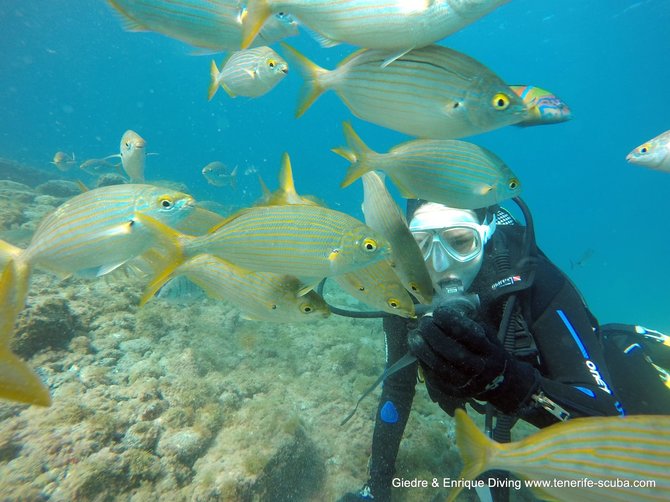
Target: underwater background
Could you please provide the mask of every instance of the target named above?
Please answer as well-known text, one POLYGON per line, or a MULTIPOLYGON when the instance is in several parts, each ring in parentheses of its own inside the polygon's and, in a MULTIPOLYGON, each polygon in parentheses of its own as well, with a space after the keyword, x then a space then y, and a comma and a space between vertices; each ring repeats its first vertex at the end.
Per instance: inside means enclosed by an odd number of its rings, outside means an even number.
MULTIPOLYGON (((54 390, 54 406, 47 411, 0 403, 0 497, 30 500, 149 499, 158 492, 186 500, 330 500, 363 484, 376 398, 369 397, 350 425, 338 426, 358 396, 384 368, 380 322, 332 318, 315 324, 277 326, 240 320, 232 308, 210 300, 178 307, 158 301, 137 309, 142 284, 68 280, 64 283, 47 274, 39 274, 31 287, 30 312, 21 318, 38 334, 51 332, 56 318, 72 336, 31 362, 54 390), (306 486, 292 491, 279 479, 262 479, 270 459, 306 486)), ((347 163, 329 150, 344 143, 341 122, 347 119, 370 147, 382 152, 408 137, 354 118, 332 91, 323 95, 300 119, 293 118, 302 79, 296 70, 264 97, 231 99, 222 92, 207 102, 211 54, 199 55, 189 46, 157 34, 126 32, 115 12, 103 0, 1 0, 0 5, 0 157, 49 172, 54 177, 93 183, 86 173, 60 173, 49 163, 56 151, 74 152, 78 161, 117 153, 122 132, 133 129, 147 140, 146 179, 181 181, 198 200, 213 200, 230 207, 249 205, 260 195, 256 172, 274 188, 282 152, 290 152, 298 193, 321 197, 329 206, 361 218, 362 184, 339 188, 347 163), (215 159, 241 169, 238 190, 208 185, 199 171, 215 159)), ((670 235, 667 224, 670 174, 628 165, 624 157, 636 146, 670 128, 669 0, 561 0, 514 0, 441 43, 475 57, 510 84, 532 84, 552 91, 571 107, 573 120, 557 125, 524 128, 508 127, 467 139, 496 152, 523 181, 523 197, 533 211, 539 247, 573 279, 600 322, 637 323, 669 333, 670 235)), ((448 419, 421 391, 403 444, 398 470, 407 477, 438 477, 459 472, 448 419)), ((323 49, 305 32, 287 41, 321 66, 332 68, 354 49, 346 46, 323 49)), ((49 202, 5 187, 4 202, 29 208, 36 224, 49 202)), ((407 500, 428 500, 428 493, 406 492, 407 500)))

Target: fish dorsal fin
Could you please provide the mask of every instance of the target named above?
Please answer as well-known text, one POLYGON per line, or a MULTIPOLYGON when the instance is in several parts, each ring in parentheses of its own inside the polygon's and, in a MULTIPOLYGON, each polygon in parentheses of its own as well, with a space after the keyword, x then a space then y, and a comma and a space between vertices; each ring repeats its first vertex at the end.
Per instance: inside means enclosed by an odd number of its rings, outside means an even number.
POLYGON ((290 159, 289 154, 285 152, 282 157, 282 163, 279 174, 279 189, 282 193, 284 199, 288 201, 301 199, 297 193, 295 188, 290 159))
POLYGON ((89 188, 80 180, 76 180, 76 183, 82 193, 88 192, 89 190, 89 188))

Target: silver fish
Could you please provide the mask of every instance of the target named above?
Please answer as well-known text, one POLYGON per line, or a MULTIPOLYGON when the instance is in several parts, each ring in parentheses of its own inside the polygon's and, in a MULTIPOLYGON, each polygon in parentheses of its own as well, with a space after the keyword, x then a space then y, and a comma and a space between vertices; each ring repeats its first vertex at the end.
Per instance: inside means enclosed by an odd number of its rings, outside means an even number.
MULTIPOLYGON (((130 31, 154 31, 189 44, 195 47, 217 51, 239 50, 241 48, 243 24, 246 16, 243 3, 239 0, 107 0, 121 15, 126 29, 130 31)), ((297 35, 298 31, 297 25, 291 16, 282 13, 271 17, 254 40, 252 45, 269 45, 284 38, 297 35)))
POLYGON ((670 172, 670 129, 639 146, 627 155, 626 160, 630 163, 657 170, 670 172))
POLYGON ((413 140, 396 145, 387 153, 380 154, 369 149, 356 134, 348 123, 344 123, 344 130, 348 148, 333 149, 352 163, 341 186, 347 186, 366 172, 377 170, 385 171, 405 198, 422 199, 464 209, 476 209, 495 204, 519 194, 521 190, 521 183, 508 166, 493 152, 471 143, 457 140, 413 140))
POLYGON ((305 82, 297 113, 299 117, 324 92, 330 89, 334 90, 353 114, 364 120, 417 137, 443 139, 452 139, 477 134, 519 122, 526 117, 527 110, 520 98, 495 74, 481 63, 466 55, 445 47, 434 45, 413 50, 399 57, 385 67, 383 65, 388 56, 386 51, 363 49, 352 54, 331 71, 317 66, 287 44, 281 45, 291 52, 305 78, 305 82))
POLYGON ((234 189, 237 187, 237 173, 238 169, 237 165, 231 172, 221 161, 215 161, 206 165, 201 172, 204 177, 209 184, 218 187, 229 186, 234 189))
POLYGON ((232 97, 240 96, 253 97, 261 96, 268 92, 282 80, 288 72, 288 64, 271 48, 264 46, 235 52, 224 61, 220 72, 217 67, 215 61, 211 62, 210 76, 211 78, 208 95, 208 100, 212 99, 220 86, 232 97))
POLYGON ((362 47, 378 49, 405 51, 431 44, 459 30, 492 11, 510 0, 438 0, 428 1, 380 0, 249 0, 247 17, 244 28, 244 46, 249 43, 267 18, 274 12, 289 12, 318 34, 322 45, 329 46, 342 42, 362 47))
POLYGON ((385 186, 383 179, 375 172, 367 172, 362 176, 364 192, 363 210, 366 224, 387 238, 391 246, 391 261, 393 269, 406 289, 410 292, 423 304, 430 304, 433 296, 433 285, 421 252, 407 225, 405 218, 385 186))

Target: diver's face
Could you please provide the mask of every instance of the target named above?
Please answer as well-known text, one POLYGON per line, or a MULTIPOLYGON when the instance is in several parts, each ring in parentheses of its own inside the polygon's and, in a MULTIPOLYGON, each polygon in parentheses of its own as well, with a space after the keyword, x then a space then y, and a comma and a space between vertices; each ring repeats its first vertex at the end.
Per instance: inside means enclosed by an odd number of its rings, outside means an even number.
POLYGON ((437 204, 429 203, 417 209, 410 223, 410 229, 421 251, 436 290, 440 290, 444 282, 460 281, 464 289, 468 289, 481 267, 483 253, 484 237, 488 229, 486 225, 480 225, 474 212, 467 210, 451 208, 437 204))

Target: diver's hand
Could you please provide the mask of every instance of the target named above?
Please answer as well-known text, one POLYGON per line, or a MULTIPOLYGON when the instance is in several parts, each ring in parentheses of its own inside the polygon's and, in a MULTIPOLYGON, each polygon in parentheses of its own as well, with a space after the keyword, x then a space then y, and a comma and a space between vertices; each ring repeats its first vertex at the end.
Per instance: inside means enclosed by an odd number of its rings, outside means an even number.
POLYGON ((432 315, 422 318, 418 327, 409 334, 409 349, 419 360, 428 384, 448 396, 464 398, 473 398, 489 401, 503 412, 511 413, 528 400, 532 392, 537 386, 538 378, 534 369, 528 364, 516 360, 509 354, 495 337, 488 337, 483 326, 468 316, 463 310, 446 306, 437 308, 432 315))

